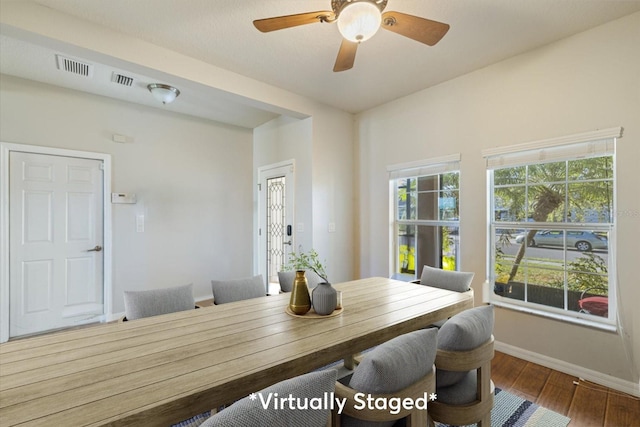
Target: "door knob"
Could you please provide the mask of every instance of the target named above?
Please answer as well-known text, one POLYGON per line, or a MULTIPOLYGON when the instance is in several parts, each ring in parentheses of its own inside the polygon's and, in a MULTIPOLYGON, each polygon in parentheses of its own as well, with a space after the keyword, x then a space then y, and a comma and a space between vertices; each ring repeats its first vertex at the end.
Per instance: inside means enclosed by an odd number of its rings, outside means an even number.
POLYGON ((292 241, 290 239, 289 241, 283 242, 283 244, 290 245, 292 245, 292 241))
POLYGON ((98 245, 97 245, 93 248, 86 251, 92 252, 90 251, 100 252, 102 249, 102 247, 98 245))

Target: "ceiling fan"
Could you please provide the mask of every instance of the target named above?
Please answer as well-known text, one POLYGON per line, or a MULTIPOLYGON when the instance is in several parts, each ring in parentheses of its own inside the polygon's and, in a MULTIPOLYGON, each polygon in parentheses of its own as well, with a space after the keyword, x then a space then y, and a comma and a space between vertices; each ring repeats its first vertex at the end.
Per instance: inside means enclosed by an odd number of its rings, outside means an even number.
POLYGON ((358 44, 372 37, 380 27, 428 45, 432 46, 439 42, 449 29, 448 24, 394 11, 383 12, 389 0, 331 0, 332 11, 318 11, 261 19, 253 21, 255 27, 262 32, 268 32, 303 25, 315 23, 330 23, 337 22, 338 28, 343 37, 334 67, 333 72, 345 71, 352 68, 354 63, 358 44))

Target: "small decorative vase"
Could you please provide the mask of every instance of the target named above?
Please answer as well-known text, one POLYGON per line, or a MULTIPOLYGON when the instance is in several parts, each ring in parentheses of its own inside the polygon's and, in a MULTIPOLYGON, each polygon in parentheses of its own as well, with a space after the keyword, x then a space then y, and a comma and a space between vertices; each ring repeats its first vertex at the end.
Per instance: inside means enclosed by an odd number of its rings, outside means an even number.
POLYGON ((304 270, 296 270, 296 276, 293 282, 292 292, 291 293, 289 307, 292 312, 298 315, 304 315, 311 309, 311 302, 308 289, 308 285, 304 270))
POLYGON ((337 292, 330 283, 322 282, 317 285, 313 291, 313 299, 312 297, 314 311, 320 315, 329 315, 336 309, 337 303, 337 292))

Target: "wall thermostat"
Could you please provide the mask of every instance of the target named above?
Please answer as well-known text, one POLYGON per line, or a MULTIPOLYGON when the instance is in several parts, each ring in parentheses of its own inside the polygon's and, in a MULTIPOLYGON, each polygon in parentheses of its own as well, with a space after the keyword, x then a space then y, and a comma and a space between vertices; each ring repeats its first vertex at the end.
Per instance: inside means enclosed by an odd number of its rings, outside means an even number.
POLYGON ((114 204, 135 204, 137 201, 136 194, 134 193, 112 193, 111 196, 111 202, 114 204))

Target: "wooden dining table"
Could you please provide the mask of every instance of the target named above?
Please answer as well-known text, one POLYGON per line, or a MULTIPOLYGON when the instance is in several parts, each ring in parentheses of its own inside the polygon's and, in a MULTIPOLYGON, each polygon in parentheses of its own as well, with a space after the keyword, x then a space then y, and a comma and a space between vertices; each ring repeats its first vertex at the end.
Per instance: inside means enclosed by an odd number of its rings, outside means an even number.
POLYGON ((275 383, 322 367, 400 335, 422 328, 474 306, 471 295, 382 278, 368 278, 333 285, 342 292, 343 310, 339 315, 315 318, 309 316, 295 317, 285 312, 290 294, 282 294, 130 321, 104 324, 0 343, 0 426, 44 425, 85 426, 114 425, 167 426, 219 406, 241 398, 275 383))

